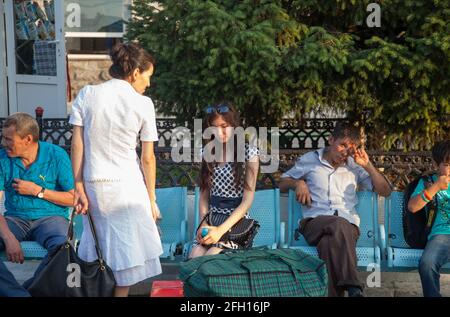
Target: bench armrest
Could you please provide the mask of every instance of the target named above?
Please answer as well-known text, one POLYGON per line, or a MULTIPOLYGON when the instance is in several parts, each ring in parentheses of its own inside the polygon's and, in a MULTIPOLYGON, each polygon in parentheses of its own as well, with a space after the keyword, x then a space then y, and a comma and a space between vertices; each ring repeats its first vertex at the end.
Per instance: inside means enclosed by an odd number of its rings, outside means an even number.
POLYGON ((387 249, 386 240, 386 233, 384 224, 380 224, 379 227, 379 241, 377 241, 379 246, 381 250, 382 255, 381 253, 382 258, 385 258, 386 256, 387 249))
POLYGON ((186 220, 183 220, 181 223, 180 228, 181 238, 181 242, 184 243, 187 241, 187 231, 186 233, 187 224, 186 220))
POLYGON ((285 222, 281 222, 280 225, 280 231, 279 246, 284 247, 282 246, 286 245, 285 237, 286 229, 286 224, 285 222))

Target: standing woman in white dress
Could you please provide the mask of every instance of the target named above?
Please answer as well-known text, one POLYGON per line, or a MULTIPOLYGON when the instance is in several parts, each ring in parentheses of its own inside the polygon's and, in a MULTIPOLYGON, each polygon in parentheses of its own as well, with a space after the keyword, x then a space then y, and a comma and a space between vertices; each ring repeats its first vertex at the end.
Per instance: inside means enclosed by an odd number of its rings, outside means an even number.
MULTIPOLYGON (((73 171, 76 183, 74 204, 75 212, 85 214, 89 212, 92 216, 101 248, 106 262, 113 270, 117 285, 114 296, 121 297, 128 296, 130 286, 162 272, 159 257, 163 252, 156 224, 157 210, 155 193, 156 163, 153 146, 153 142, 158 140, 156 126, 154 106, 152 100, 142 94, 150 85, 150 81, 154 68, 154 58, 136 43, 117 44, 111 51, 112 65, 110 69, 111 80, 95 86, 87 86, 82 89, 74 102, 70 123, 74 126, 73 130, 71 154, 73 171), (142 172, 139 165, 136 150, 138 137, 142 143, 141 162, 142 172)), ((93 237, 87 219, 83 217, 84 230, 79 247, 79 256, 86 261, 93 261, 97 259, 93 237)))

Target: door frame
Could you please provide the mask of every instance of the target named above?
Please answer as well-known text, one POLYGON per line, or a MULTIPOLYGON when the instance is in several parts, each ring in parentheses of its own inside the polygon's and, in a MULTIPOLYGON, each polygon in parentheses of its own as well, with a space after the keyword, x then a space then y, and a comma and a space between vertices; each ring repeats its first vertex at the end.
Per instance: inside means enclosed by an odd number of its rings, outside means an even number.
POLYGON ((57 85, 56 89, 54 106, 59 107, 67 114, 67 110, 66 61, 65 39, 64 28, 64 1, 54 1, 55 7, 55 30, 56 56, 56 68, 57 66, 56 76, 22 75, 16 73, 15 44, 15 32, 13 4, 14 0, 5 0, 6 36, 8 63, 7 69, 9 100, 9 113, 14 113, 19 111, 19 107, 17 99, 17 85, 20 83, 57 85))
POLYGON ((4 117, 8 116, 8 108, 7 81, 6 48, 6 37, 5 18, 4 0, 0 0, 0 117, 4 117))

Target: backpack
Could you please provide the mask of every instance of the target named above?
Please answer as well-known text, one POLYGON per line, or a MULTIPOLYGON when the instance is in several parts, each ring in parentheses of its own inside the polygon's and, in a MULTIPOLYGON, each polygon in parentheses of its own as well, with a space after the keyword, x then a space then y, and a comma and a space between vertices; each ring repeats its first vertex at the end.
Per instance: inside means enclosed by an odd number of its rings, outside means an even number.
POLYGON ((424 249, 428 240, 428 236, 430 233, 436 217, 437 211, 437 196, 420 210, 415 213, 410 212, 408 208, 408 203, 420 180, 423 179, 424 183, 433 183, 432 175, 423 175, 418 177, 408 184, 408 185, 404 191, 404 198, 402 215, 404 236, 406 243, 411 247, 417 249, 424 249))

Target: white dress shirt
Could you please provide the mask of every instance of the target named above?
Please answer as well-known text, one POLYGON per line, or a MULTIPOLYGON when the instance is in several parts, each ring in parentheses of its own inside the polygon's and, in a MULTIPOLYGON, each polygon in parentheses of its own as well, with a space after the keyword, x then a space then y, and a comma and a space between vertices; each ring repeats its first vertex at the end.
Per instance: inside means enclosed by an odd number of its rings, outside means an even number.
POLYGON ((310 192, 312 202, 310 207, 302 206, 303 218, 316 217, 322 215, 337 215, 346 219, 351 223, 359 226, 360 220, 355 208, 358 202, 356 192, 359 185, 359 190, 373 190, 373 185, 370 175, 350 157, 345 165, 334 169, 331 164, 323 158, 324 148, 318 150, 309 152, 300 157, 292 168, 280 177, 290 177, 294 179, 302 179, 306 182, 310 192))

